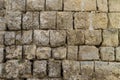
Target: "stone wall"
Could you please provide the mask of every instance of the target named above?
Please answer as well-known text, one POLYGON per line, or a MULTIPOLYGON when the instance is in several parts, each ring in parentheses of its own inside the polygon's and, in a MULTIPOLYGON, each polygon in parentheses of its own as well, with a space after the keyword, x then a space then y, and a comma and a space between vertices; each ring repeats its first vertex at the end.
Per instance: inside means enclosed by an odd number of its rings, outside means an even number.
POLYGON ((0 80, 120 80, 120 40, 120 0, 0 0, 0 80))

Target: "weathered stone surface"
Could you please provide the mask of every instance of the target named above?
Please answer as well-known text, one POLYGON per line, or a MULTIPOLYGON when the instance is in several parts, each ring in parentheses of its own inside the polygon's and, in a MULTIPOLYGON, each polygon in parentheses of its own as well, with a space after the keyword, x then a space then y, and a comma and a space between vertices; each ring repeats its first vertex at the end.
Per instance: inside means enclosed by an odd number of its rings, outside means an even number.
MULTIPOLYGON (((0 77, 4 77, 4 66, 5 68, 4 64, 5 63, 0 63, 0 77)), ((1 78, 1 80, 2 80, 2 79, 1 78)))
POLYGON ((105 46, 118 46, 119 42, 118 37, 118 30, 114 29, 110 29, 106 30, 103 30, 103 40, 102 45, 105 46))
POLYGON ((101 47, 100 50, 100 52, 102 60, 108 61, 112 61, 115 60, 115 56, 114 49, 113 47, 101 47))
POLYGON ((62 63, 63 71, 63 78, 66 80, 82 80, 80 78, 82 77, 79 75, 80 73, 80 63, 77 61, 68 60, 64 60, 62 63))
POLYGON ((24 50, 24 56, 26 59, 30 59, 30 60, 35 58, 36 49, 36 45, 25 45, 23 46, 24 50))
POLYGON ((75 45, 84 44, 84 30, 67 30, 67 37, 68 45, 75 45))
POLYGON ((0 0, 0 10, 4 9, 5 7, 5 1, 4 0, 0 0))
POLYGON ((53 48, 52 50, 52 54, 53 58, 58 59, 66 59, 66 57, 67 51, 65 47, 59 47, 57 48, 53 48))
MULTIPOLYGON (((21 28, 21 12, 14 12, 10 11, 12 12, 7 12, 5 17, 6 17, 7 26, 9 30, 20 30, 21 28)), ((7 1, 8 1, 9 0, 7 0, 7 1)))
POLYGON ((50 11, 46 12, 41 12, 40 15, 40 28, 43 29, 55 29, 56 27, 56 12, 54 11, 50 12, 50 11))
POLYGON ((116 61, 120 61, 120 47, 116 47, 115 51, 116 49, 116 61))
POLYGON ((64 10, 73 11, 80 11, 81 9, 81 0, 64 0, 64 10))
POLYGON ((5 33, 5 44, 7 45, 11 45, 15 44, 15 32, 11 31, 13 32, 8 31, 6 32, 5 33))
POLYGON ((98 11, 107 12, 108 12, 108 1, 106 0, 97 0, 98 11))
POLYGON ((118 28, 116 29, 120 28, 119 19, 120 21, 120 13, 110 13, 108 14, 109 18, 109 22, 110 22, 109 28, 118 28))
POLYGON ((93 19, 92 24, 94 29, 106 29, 108 24, 108 18, 106 13, 94 13, 93 15, 93 19))
POLYGON ((68 46, 67 51, 68 52, 67 55, 67 59, 72 60, 77 60, 78 52, 78 47, 76 46, 68 46))
POLYGON ((23 14, 23 26, 22 24, 23 29, 39 29, 39 12, 28 12, 25 14, 23 14))
POLYGON ((97 48, 93 46, 80 46, 79 49, 79 60, 98 60, 99 58, 99 53, 97 48))
POLYGON ((54 47, 64 45, 66 44, 66 31, 64 30, 50 30, 50 45, 54 47))
POLYGON ((109 0, 109 11, 112 12, 116 11, 120 11, 120 4, 119 6, 120 2, 119 0, 109 0))
POLYGON ((11 11, 25 11, 25 0, 5 0, 5 2, 6 10, 11 11))
POLYGON ((3 45, 4 43, 4 38, 5 32, 4 31, 0 31, 0 45, 3 45))
MULTIPOLYGON (((47 61, 44 60, 41 60, 41 61, 36 61, 34 62, 33 75, 37 77, 45 77, 47 75, 47 61)), ((32 79, 32 80, 37 80, 37 79, 32 79)), ((39 80, 39 79, 38 80, 39 80)))
POLYGON ((78 29, 88 29, 90 25, 89 17, 90 13, 86 12, 78 12, 74 14, 75 20, 74 19, 75 28, 78 29))
POLYGON ((36 51, 36 55, 37 59, 49 59, 51 56, 51 48, 49 47, 38 47, 36 51))
POLYGON ((73 29, 73 13, 71 12, 57 12, 57 29, 71 29, 69 30, 73 29))
POLYGON ((3 62, 4 58, 4 48, 2 47, 0 47, 0 62, 3 62))
POLYGON ((32 11, 39 11, 44 10, 44 8, 45 0, 27 0, 27 10, 32 11))
POLYGON ((46 0, 46 9, 49 10, 62 10, 62 0, 46 0))
POLYGON ((6 21, 4 17, 0 17, 0 30, 6 30, 6 21))
POLYGON ((5 48, 6 54, 6 58, 9 59, 13 59, 22 58, 22 46, 8 46, 5 48))
POLYGON ((22 31, 16 31, 16 35, 14 36, 16 36, 15 41, 16 39, 16 45, 21 45, 22 43, 22 31))
POLYGON ((100 44, 102 41, 101 30, 86 30, 85 33, 85 44, 90 45, 100 45, 100 44))
POLYGON ((48 65, 49 73, 48 71, 48 76, 51 77, 61 77, 61 61, 49 60, 48 65))
POLYGON ((82 61, 81 64, 81 80, 93 80, 94 68, 94 62, 92 61, 82 61))
POLYGON ((34 43, 38 45, 47 46, 49 45, 49 31, 41 30, 34 30, 34 43))

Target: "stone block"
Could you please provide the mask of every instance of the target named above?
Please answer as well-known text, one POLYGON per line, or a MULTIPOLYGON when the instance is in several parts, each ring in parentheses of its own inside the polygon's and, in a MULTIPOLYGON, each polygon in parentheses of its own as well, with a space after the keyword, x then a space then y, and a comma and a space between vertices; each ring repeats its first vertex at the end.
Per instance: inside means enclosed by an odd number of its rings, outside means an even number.
POLYGON ((62 0, 46 0, 46 9, 49 10, 62 10, 62 0))
POLYGON ((5 1, 4 0, 0 0, 0 10, 4 9, 5 7, 5 1))
POLYGON ((119 0, 109 0, 109 11, 112 12, 120 11, 120 4, 119 6, 120 2, 119 0))
POLYGON ((115 60, 115 56, 114 49, 113 47, 101 47, 100 50, 100 52, 102 60, 107 61, 114 61, 115 60))
POLYGON ((21 45, 22 43, 22 34, 23 36, 22 31, 16 31, 16 35, 14 36, 16 36, 15 41, 16 39, 16 45, 21 45))
POLYGON ((28 12, 24 14, 23 15, 23 26, 22 24, 23 29, 39 29, 39 12, 28 12))
POLYGON ((56 12, 54 11, 50 12, 50 11, 46 12, 41 12, 40 15, 40 28, 43 29, 56 29, 56 12))
POLYGON ((5 32, 4 31, 0 31, 0 45, 3 45, 4 44, 4 40, 5 32))
POLYGON ((57 12, 57 29, 71 29, 69 30, 73 29, 73 13, 71 12, 57 12))
POLYGON ((49 47, 38 47, 36 50, 36 55, 37 59, 49 59, 51 56, 51 48, 49 47))
POLYGON ((0 47, 0 62, 3 62, 4 58, 4 48, 2 47, 0 47))
POLYGON ((0 31, 5 30, 6 30, 6 21, 4 17, 0 17, 0 31))
POLYGON ((116 47, 115 52, 116 50, 116 61, 120 61, 120 47, 116 47))
POLYGON ((106 0, 97 0, 98 11, 103 12, 108 12, 108 1, 106 0))
POLYGON ((66 43, 66 31, 64 30, 50 30, 50 45, 54 47, 59 46, 65 45, 66 43))
POLYGON ((66 59, 66 57, 67 51, 65 47, 59 47, 57 48, 53 48, 52 50, 52 54, 53 58, 58 59, 66 59))
POLYGON ((99 53, 98 48, 97 48, 94 46, 80 46, 79 49, 79 60, 98 60, 99 58, 99 53))

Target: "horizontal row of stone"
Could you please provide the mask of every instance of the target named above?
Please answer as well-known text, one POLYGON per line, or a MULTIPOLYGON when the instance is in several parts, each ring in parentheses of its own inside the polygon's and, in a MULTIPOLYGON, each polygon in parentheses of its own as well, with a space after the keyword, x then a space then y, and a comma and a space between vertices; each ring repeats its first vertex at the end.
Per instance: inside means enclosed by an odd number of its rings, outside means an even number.
MULTIPOLYGON (((1 68, 0 75, 1 77, 5 77, 10 79, 11 78, 19 78, 17 77, 23 78, 27 78, 34 77, 32 78, 27 80, 38 80, 33 78, 44 78, 48 77, 53 78, 57 78, 54 80, 58 80, 62 77, 66 80, 75 80, 73 79, 80 80, 90 80, 94 79, 101 80, 112 80, 110 79, 118 80, 120 79, 118 75, 120 75, 120 63, 114 62, 110 62, 94 61, 79 61, 65 60, 61 61, 57 60, 52 60, 53 59, 46 61, 47 60, 43 60, 31 62, 27 60, 21 60, 23 61, 15 60, 10 60, 3 64, 0 64, 0 70, 1 68), (61 75, 62 74, 64 75, 61 75)), ((49 79, 44 79, 47 80, 49 79)))
POLYGON ((4 49, 2 46, 0 49, 0 62, 2 62, 6 60, 13 59, 21 59, 36 60, 34 59, 41 60, 46 60, 52 58, 56 59, 57 60, 61 60, 65 59, 72 60, 94 60, 111 61, 120 61, 120 47, 115 48, 113 47, 103 47, 97 48, 94 46, 75 46, 59 47, 55 48, 45 47, 36 47, 36 45, 26 45, 22 46, 9 46, 5 47, 5 51, 4 53, 4 49))
POLYGON ((98 11, 102 11, 107 12, 109 7, 109 11, 120 11, 120 10, 119 6, 120 2, 119 0, 108 0, 110 1, 106 0, 16 0, 18 1, 14 0, 1 0, 0 3, 1 7, 0 5, 0 9, 4 8, 5 6, 6 10, 18 11, 16 10, 23 11, 27 10, 30 11, 34 11, 49 10, 60 10, 75 11, 96 11, 98 8, 98 11))

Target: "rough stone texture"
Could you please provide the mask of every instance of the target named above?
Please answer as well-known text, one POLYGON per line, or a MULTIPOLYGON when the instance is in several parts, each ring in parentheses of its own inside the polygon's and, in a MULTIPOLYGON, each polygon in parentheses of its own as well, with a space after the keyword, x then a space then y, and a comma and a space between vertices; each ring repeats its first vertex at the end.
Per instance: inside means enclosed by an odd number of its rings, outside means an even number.
POLYGON ((114 50, 116 50, 116 60, 119 61, 120 61, 120 47, 118 47, 114 50))
POLYGON ((46 9, 49 10, 62 10, 62 0, 46 0, 46 9))
POLYGON ((99 53, 97 48, 93 46, 80 46, 79 49, 79 60, 98 60, 99 58, 99 53))
POLYGON ((112 12, 120 11, 120 4, 119 6, 120 2, 119 0, 109 0, 109 11, 112 12))
MULTIPOLYGON (((33 71, 33 75, 40 78, 41 77, 45 77, 47 74, 47 61, 43 60, 39 61, 35 61, 34 64, 33 71)), ((36 79, 31 79, 34 80, 38 80, 36 79)))
POLYGON ((103 40, 102 45, 105 46, 118 46, 119 42, 118 37, 118 30, 114 29, 110 29, 106 30, 103 30, 103 40))
POLYGON ((50 30, 50 45, 54 47, 58 46, 65 45, 66 39, 66 31, 62 30, 50 30))
POLYGON ((28 12, 25 14, 23 14, 23 26, 22 24, 23 28, 24 29, 39 29, 39 12, 28 12))
POLYGON ((0 17, 0 32, 2 30, 6 30, 6 21, 4 17, 0 17))
POLYGON ((68 45, 75 45, 84 44, 84 30, 67 30, 67 39, 68 45))
POLYGON ((0 47, 0 62, 2 63, 4 59, 4 48, 2 47, 0 47))
POLYGON ((36 55, 37 59, 49 59, 51 56, 51 48, 49 47, 38 47, 36 50, 36 55))
POLYGON ((85 33, 85 44, 90 45, 100 45, 100 44, 102 41, 101 34, 102 36, 101 31, 102 30, 86 30, 85 33))
POLYGON ((66 58, 67 50, 65 47, 59 47, 57 48, 53 48, 52 50, 52 54, 53 58, 58 59, 65 59, 66 58))
POLYGON ((41 30, 34 30, 34 43, 38 45, 46 46, 49 45, 49 31, 41 30))
POLYGON ((3 45, 4 43, 4 38, 5 32, 4 31, 0 31, 0 45, 3 45))
POLYGON ((71 29, 69 30, 73 29, 73 13, 71 12, 57 12, 57 29, 71 29))
POLYGON ((114 49, 113 47, 101 47, 100 50, 100 52, 102 60, 108 61, 112 61, 115 60, 115 56, 114 49))
POLYGON ((108 0, 97 0, 97 2, 98 10, 103 12, 107 12, 108 10, 108 0))
POLYGON ((43 29, 55 29, 56 27, 56 12, 52 11, 54 12, 47 11, 49 12, 41 12, 40 15, 40 28, 43 29))
POLYGON ((39 11, 44 10, 44 8, 45 0, 27 0, 27 10, 32 11, 39 11))
POLYGON ((72 60, 77 60, 78 52, 78 47, 76 46, 68 46, 67 51, 67 59, 72 60))

